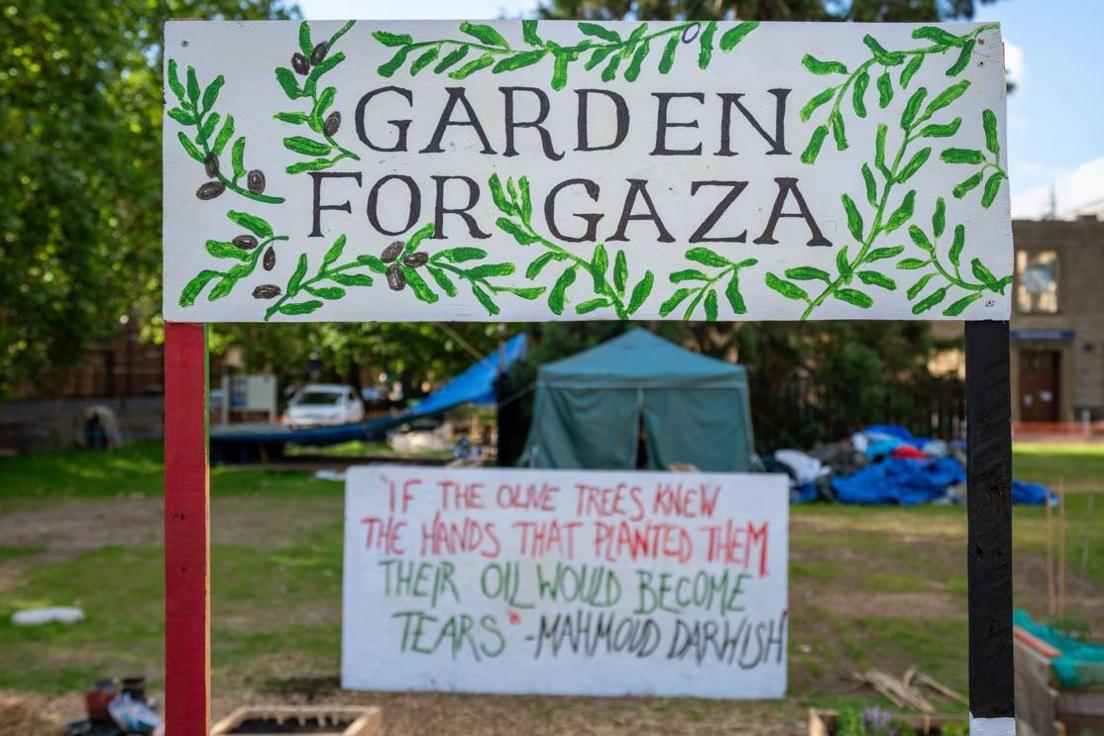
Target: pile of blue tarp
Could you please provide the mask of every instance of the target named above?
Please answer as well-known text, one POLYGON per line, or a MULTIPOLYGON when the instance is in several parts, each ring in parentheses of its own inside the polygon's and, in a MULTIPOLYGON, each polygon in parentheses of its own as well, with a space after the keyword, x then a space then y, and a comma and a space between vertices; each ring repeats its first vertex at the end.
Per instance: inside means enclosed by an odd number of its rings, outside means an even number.
MULTIPOLYGON (((965 503, 966 470, 964 444, 913 436, 906 428, 895 425, 874 424, 838 443, 818 446, 807 453, 796 450, 780 450, 766 460, 767 469, 788 473, 791 478, 791 503, 804 503, 822 499, 852 504, 889 505, 913 505, 927 503, 965 503)), ((1057 504, 1057 496, 1053 490, 1040 483, 1012 480, 1012 503, 1028 505, 1057 504)))
POLYGON ((948 487, 964 483, 966 476, 965 469, 958 460, 952 457, 925 459, 899 458, 888 455, 851 475, 833 478, 831 484, 836 500, 843 503, 912 505, 932 502, 946 496, 948 487))

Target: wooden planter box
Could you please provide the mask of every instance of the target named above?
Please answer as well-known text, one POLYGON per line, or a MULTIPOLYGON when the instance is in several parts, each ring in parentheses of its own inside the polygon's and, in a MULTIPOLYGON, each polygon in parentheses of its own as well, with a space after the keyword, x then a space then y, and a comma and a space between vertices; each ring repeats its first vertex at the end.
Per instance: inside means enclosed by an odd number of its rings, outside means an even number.
MULTIPOLYGON (((920 715, 906 715, 894 714, 892 719, 896 722, 914 729, 918 736, 930 736, 937 733, 941 727, 952 725, 961 727, 965 724, 967 719, 963 717, 920 715)), ((809 709, 809 736, 833 736, 836 732, 838 717, 838 711, 809 709)))
POLYGON ((382 724, 382 711, 377 707, 319 706, 249 706, 236 709, 231 715, 215 724, 210 736, 227 736, 240 733, 255 736, 274 736, 278 734, 310 734, 314 736, 376 736, 382 724))
POLYGON ((1051 659, 1060 653, 1019 627, 1014 627, 1015 689, 1017 725, 1023 736, 1063 736, 1067 734, 1104 733, 1104 688, 1064 689, 1055 682, 1051 667, 1051 659))

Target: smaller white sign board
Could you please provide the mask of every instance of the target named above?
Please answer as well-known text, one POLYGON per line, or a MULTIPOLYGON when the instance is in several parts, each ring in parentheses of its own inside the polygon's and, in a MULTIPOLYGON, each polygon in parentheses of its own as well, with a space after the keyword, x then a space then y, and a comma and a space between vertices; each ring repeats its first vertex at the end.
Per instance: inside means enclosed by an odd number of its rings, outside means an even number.
POLYGON ((723 698, 779 698, 786 692, 788 503, 786 478, 780 475, 424 468, 374 466, 350 469, 347 475, 343 607, 342 686, 347 689, 610 695, 654 695, 723 698))

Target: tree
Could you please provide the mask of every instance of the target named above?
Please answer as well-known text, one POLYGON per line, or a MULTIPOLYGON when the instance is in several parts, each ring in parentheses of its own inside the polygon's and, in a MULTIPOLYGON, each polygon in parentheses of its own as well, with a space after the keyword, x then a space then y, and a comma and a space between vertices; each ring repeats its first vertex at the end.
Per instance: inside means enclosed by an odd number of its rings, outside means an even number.
POLYGON ((0 180, 0 400, 31 381, 42 390, 80 360, 82 348, 91 340, 114 337, 122 319, 134 313, 150 318, 158 312, 160 288, 161 110, 161 28, 169 17, 244 18, 287 17, 293 10, 274 0, 116 0, 110 3, 81 0, 14 0, 0 5, 4 31, 0 38, 0 180))
POLYGON ((361 370, 387 374, 388 382, 399 381, 406 397, 419 395, 422 382, 436 383, 445 380, 496 349, 500 338, 515 334, 517 330, 504 331, 496 324, 475 323, 455 324, 421 323, 297 323, 293 324, 230 324, 213 326, 211 330, 211 353, 218 354, 231 344, 243 344, 246 369, 273 372, 283 384, 308 379, 308 363, 314 355, 322 359, 324 379, 357 384, 361 370))

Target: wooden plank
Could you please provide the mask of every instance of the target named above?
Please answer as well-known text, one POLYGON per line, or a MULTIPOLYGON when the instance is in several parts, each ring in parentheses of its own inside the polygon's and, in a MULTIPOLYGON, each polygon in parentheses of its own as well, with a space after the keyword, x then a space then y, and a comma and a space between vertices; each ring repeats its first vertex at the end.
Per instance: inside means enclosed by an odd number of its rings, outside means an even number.
MULTIPOLYGON (((314 719, 324 724, 333 724, 335 729, 340 728, 339 722, 347 724, 341 731, 314 732, 316 736, 375 736, 381 727, 383 718, 381 709, 376 706, 342 706, 338 705, 302 706, 241 706, 228 716, 214 725, 210 736, 225 736, 232 733, 248 721, 260 719, 277 721, 279 723, 295 722, 301 725, 307 721, 314 719)), ((256 733, 255 736, 275 736, 271 734, 256 733)))
POLYGON ((1057 695, 1050 685, 1051 670, 1049 657, 1024 640, 1017 638, 1014 645, 1015 671, 1015 692, 1019 711, 1017 719, 1018 728, 1026 736, 1056 736, 1057 695))
POLYGON ((165 731, 176 736, 207 736, 209 729, 209 488, 207 445, 207 366, 206 327, 199 325, 167 322, 165 330, 165 479, 164 483, 165 615, 165 731))
POLYGON ((1074 690, 1059 690, 1058 713, 1060 717, 1073 716, 1091 716, 1100 720, 1097 726, 1104 727, 1104 689, 1074 690))
POLYGON ((1011 497, 1011 399, 1008 321, 980 321, 966 323, 965 330, 967 423, 969 672, 970 711, 974 719, 1014 718, 1014 682, 1012 620, 1011 497))
POLYGON ((1013 638, 1034 650, 1044 657, 1051 659, 1058 657, 1061 653, 1058 649, 1048 644, 1035 636, 1026 630, 1019 626, 1013 626, 1013 638))
POLYGON ((962 705, 969 706, 968 700, 958 692, 931 677, 925 673, 919 673, 916 678, 919 683, 923 684, 948 698, 960 702, 962 705))

